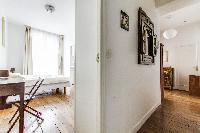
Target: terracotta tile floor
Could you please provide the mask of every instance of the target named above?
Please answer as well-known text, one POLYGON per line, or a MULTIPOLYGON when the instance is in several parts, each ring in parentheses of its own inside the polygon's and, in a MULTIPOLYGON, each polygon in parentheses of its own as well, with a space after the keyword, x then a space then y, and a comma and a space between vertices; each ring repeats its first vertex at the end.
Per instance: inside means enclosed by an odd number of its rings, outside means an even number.
POLYGON ((163 105, 159 107, 147 121, 138 132, 139 133, 200 133, 200 97, 189 96, 188 92, 180 91, 165 91, 165 100, 163 105))
MULTIPOLYGON (((42 112, 42 117, 44 118, 44 122, 40 125, 40 120, 38 123, 36 119, 36 118, 32 116, 27 113, 25 113, 25 133, 73 133, 73 111, 70 104, 69 97, 62 94, 56 94, 52 95, 44 96, 34 99, 30 105, 36 109, 42 112)), ((12 115, 16 109, 14 106, 13 108, 1 111, 0 112, 0 133, 6 133, 9 127, 8 121, 9 121, 12 115)), ((12 131, 12 133, 18 133, 18 125, 17 123, 12 131)))

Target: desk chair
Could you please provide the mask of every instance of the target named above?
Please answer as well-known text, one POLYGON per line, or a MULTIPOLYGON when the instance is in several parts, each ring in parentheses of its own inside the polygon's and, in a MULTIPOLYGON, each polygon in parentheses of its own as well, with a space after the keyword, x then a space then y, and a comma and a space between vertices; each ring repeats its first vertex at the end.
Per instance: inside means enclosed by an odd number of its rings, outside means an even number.
MULTIPOLYGON (((43 122, 45 120, 41 117, 42 113, 29 106, 29 104, 33 99, 34 98, 36 93, 42 84, 44 80, 45 79, 39 79, 32 88, 29 93, 26 93, 25 96, 24 111, 30 114, 39 119, 43 122)), ((19 119, 19 114, 15 120, 14 119, 19 111, 19 99, 17 98, 18 99, 9 103, 11 103, 18 108, 12 117, 9 122, 11 125, 7 133, 11 133, 10 132, 13 128, 16 123, 19 119), (12 124, 13 119, 14 121, 12 124)))

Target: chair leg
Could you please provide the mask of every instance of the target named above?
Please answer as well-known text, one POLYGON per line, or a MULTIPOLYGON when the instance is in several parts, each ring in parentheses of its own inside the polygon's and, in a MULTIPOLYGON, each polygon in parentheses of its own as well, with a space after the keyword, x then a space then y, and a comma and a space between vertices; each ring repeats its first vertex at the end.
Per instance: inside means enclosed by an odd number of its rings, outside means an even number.
POLYGON ((10 118, 9 123, 11 123, 19 111, 19 105, 18 105, 14 103, 13 105, 17 107, 18 108, 15 112, 11 119, 10 118))
MULTIPOLYGON (((25 106, 24 111, 25 111, 42 120, 43 121, 45 120, 41 118, 40 115, 42 113, 40 113, 32 108, 28 107, 29 108, 36 112, 38 114, 36 115, 33 113, 27 110, 26 108, 31 100, 32 100, 35 94, 42 84, 44 80, 43 78, 40 82, 40 78, 35 84, 29 93, 30 96, 31 94, 31 97, 27 103, 24 103, 24 108, 25 106), (39 83, 39 85, 37 87, 35 86, 39 83), (36 87, 36 90, 35 88, 36 87)), ((7 132, 8 133, 10 133, 17 121, 19 120, 20 116, 20 114, 15 120, 7 132)), ((19 111, 19 105, 18 105, 15 103, 12 104, 18 107, 18 108, 16 112, 14 114, 9 122, 10 123, 11 123, 19 111)))
POLYGON ((12 122, 19 110, 20 109, 17 109, 12 117, 9 122, 10 124, 12 122))
MULTIPOLYGON (((27 105, 28 108, 36 112, 38 114, 35 114, 29 111, 25 108, 24 111, 25 111, 30 114, 41 120, 43 123, 44 119, 40 117, 41 113, 42 112, 39 112, 36 110, 28 106, 27 105)), ((7 132, 8 133, 10 133, 16 123, 19 119, 19 116, 18 116, 13 123, 7 132)), ((18 109, 13 116, 9 122, 10 124, 12 122, 19 110, 20 109, 18 109)))
POLYGON ((19 119, 19 115, 16 119, 7 132, 8 133, 10 133, 16 123, 19 119))
POLYGON ((41 116, 42 114, 42 113, 29 106, 27 105, 26 107, 30 109, 35 112, 41 116))
MULTIPOLYGON (((34 109, 26 104, 24 105, 25 107, 25 109, 23 110, 28 111, 26 108, 28 108, 40 115, 42 115, 42 113, 34 109)), ((14 105, 19 108, 19 105, 15 104, 14 105)))
POLYGON ((26 112, 36 117, 37 118, 38 118, 43 121, 44 119, 40 117, 40 116, 35 114, 31 112, 26 109, 25 110, 26 112))

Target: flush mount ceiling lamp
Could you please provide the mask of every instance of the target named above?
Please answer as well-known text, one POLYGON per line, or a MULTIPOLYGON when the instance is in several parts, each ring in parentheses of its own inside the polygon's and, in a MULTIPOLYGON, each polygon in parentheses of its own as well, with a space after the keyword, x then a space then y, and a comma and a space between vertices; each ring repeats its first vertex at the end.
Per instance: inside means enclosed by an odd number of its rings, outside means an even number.
POLYGON ((166 39, 171 39, 177 36, 178 33, 177 30, 173 29, 168 29, 170 30, 166 30, 163 34, 163 37, 166 39))
POLYGON ((55 7, 53 5, 47 4, 45 6, 45 10, 49 13, 53 13, 55 11, 55 7))

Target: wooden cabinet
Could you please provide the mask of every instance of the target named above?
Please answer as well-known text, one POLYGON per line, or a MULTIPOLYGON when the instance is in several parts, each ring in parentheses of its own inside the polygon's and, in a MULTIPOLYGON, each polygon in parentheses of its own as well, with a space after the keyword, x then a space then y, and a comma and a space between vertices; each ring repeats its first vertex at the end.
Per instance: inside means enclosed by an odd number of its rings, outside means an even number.
POLYGON ((164 74, 164 87, 165 89, 169 89, 172 90, 173 89, 174 79, 174 68, 170 67, 165 67, 163 68, 164 74))
POLYGON ((190 75, 189 76, 189 94, 192 95, 196 96, 200 96, 200 76, 190 75))

